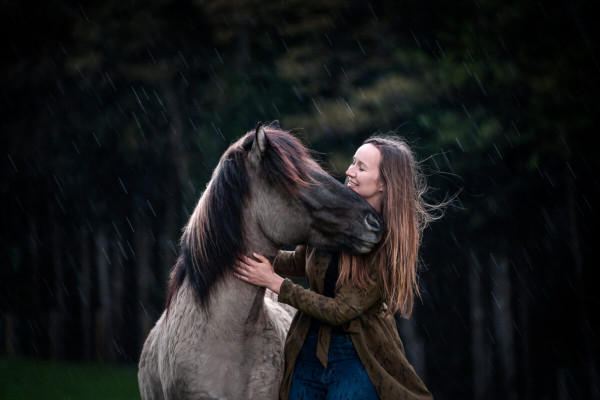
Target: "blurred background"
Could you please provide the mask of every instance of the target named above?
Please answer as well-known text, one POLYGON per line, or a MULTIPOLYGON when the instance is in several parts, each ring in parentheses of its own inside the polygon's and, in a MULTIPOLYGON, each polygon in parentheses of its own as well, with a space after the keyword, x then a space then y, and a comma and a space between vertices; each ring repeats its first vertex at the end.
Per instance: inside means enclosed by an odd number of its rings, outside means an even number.
POLYGON ((599 86, 598 22, 589 2, 480 0, 448 2, 306 0, 264 1, 245 0, 112 2, 66 2, 51 0, 43 2, 2 1, 2 45, 0 98, 2 226, 0 240, 0 398, 137 398, 136 365, 144 338, 164 308, 166 281, 177 254, 180 233, 225 148, 260 121, 279 120, 282 128, 293 130, 332 174, 341 180, 356 148, 371 134, 393 132, 407 139, 419 157, 431 188, 428 200, 436 202, 459 192, 444 217, 425 230, 420 277, 421 296, 411 319, 397 318, 409 359, 437 399, 598 399, 599 305, 593 240, 598 236, 599 162, 594 137, 598 135, 599 86))

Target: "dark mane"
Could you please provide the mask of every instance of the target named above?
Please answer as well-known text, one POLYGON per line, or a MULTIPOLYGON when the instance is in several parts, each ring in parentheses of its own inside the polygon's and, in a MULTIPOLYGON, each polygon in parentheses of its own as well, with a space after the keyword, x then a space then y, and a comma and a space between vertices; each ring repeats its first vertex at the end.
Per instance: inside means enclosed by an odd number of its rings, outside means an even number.
MULTIPOLYGON (((246 168, 245 161, 254 141, 255 132, 251 131, 227 149, 223 155, 184 230, 180 244, 180 256, 171 272, 166 303, 167 313, 175 295, 187 276, 201 305, 206 308, 213 288, 227 270, 230 270, 237 257, 245 251, 244 244, 242 221, 244 205, 249 191, 249 178, 246 168)), ((324 173, 320 166, 310 158, 308 151, 297 138, 275 126, 264 126, 267 142, 264 154, 260 162, 260 173, 269 185, 278 186, 292 197, 298 197, 308 185, 312 184, 312 175, 315 171, 324 173)))

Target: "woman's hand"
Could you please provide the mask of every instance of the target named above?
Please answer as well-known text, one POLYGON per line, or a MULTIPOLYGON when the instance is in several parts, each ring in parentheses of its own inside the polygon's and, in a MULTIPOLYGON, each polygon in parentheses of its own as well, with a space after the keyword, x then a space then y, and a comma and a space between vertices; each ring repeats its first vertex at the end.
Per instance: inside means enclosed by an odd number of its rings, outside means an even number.
POLYGON ((269 288, 269 289, 278 294, 282 283, 284 279, 275 273, 271 264, 267 258, 257 253, 253 253, 255 260, 246 256, 241 256, 239 261, 234 266, 235 271, 234 276, 246 282, 257 286, 269 288))

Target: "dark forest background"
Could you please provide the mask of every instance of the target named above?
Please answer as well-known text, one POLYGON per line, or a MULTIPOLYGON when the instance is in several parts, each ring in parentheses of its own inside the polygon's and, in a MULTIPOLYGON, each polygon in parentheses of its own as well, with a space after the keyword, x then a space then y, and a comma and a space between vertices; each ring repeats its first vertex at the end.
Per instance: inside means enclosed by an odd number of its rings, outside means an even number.
POLYGON ((136 364, 145 335, 163 310, 167 275, 177 255, 180 232, 225 148, 259 121, 279 120, 283 129, 292 129, 317 155, 327 169, 341 179, 357 146, 372 133, 393 131, 409 141, 423 163, 433 202, 460 193, 444 217, 425 231, 420 278, 422 294, 411 320, 397 318, 409 358, 437 399, 598 399, 599 307, 594 248, 598 230, 599 166, 596 143, 600 93, 597 15, 586 1, 388 1, 292 0, 265 2, 248 0, 109 2, 1 2, 1 170, 2 226, 0 236, 0 356, 136 364))

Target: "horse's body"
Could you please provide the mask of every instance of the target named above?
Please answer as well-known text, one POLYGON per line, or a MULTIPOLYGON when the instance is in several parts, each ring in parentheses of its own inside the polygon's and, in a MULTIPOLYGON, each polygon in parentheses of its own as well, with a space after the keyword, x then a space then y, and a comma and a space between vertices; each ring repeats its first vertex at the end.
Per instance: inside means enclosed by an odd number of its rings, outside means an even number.
POLYGON ((233 276, 231 266, 240 254, 261 253, 272 261, 281 246, 303 243, 326 248, 366 252, 379 240, 380 228, 378 217, 360 197, 323 172, 296 139, 274 126, 264 129, 259 125, 254 134, 250 133, 229 148, 219 163, 186 228, 181 243, 182 253, 171 275, 166 309, 146 339, 140 360, 138 378, 142 399, 277 399, 283 372, 283 355, 284 341, 292 316, 261 288, 244 283, 233 276))

